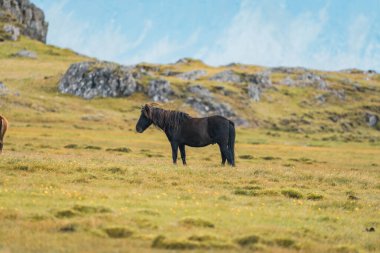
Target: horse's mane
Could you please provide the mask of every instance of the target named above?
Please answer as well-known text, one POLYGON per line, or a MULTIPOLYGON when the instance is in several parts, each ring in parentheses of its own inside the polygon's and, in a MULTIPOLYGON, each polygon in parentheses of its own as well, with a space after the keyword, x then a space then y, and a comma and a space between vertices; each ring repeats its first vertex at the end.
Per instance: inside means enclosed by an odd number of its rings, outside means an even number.
POLYGON ((164 130, 171 129, 177 129, 182 122, 187 119, 191 119, 192 117, 188 114, 183 112, 170 110, 166 110, 148 105, 147 104, 145 108, 146 116, 152 121, 154 125, 159 127, 164 130))

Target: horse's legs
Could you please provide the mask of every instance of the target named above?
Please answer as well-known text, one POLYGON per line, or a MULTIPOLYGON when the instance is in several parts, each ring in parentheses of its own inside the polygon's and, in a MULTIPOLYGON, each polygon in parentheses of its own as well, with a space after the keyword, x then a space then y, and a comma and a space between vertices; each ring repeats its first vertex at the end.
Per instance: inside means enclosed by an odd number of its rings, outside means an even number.
POLYGON ((186 166, 186 159, 185 146, 186 145, 182 144, 180 145, 179 146, 180 152, 181 154, 181 158, 184 166, 185 164, 186 166))
POLYGON ((177 161, 178 149, 178 143, 174 142, 171 142, 172 152, 173 165, 174 163, 175 165, 177 161))
POLYGON ((226 158, 230 164, 230 160, 228 158, 228 152, 229 154, 228 150, 227 145, 220 143, 218 143, 220 149, 222 160, 222 166, 224 166, 226 161, 226 158))

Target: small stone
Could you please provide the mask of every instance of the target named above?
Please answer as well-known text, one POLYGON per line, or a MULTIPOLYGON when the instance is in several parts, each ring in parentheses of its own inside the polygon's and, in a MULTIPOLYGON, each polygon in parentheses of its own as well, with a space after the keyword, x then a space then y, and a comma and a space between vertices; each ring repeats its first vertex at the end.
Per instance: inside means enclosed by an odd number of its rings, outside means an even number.
POLYGON ((35 59, 37 58, 37 54, 35 52, 27 50, 24 49, 24 50, 19 51, 13 55, 16 57, 28 58, 35 59))

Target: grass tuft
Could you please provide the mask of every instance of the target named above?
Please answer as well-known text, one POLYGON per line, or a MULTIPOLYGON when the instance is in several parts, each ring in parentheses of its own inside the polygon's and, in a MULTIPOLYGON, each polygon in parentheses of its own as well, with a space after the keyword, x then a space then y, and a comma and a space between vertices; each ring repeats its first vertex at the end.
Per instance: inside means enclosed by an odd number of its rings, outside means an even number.
POLYGON ((307 199, 310 200, 316 201, 318 200, 322 200, 324 198, 323 195, 314 193, 310 193, 307 195, 307 199))
POLYGON ((132 151, 130 148, 125 147, 122 147, 118 148, 110 148, 106 149, 106 151, 115 152, 119 152, 128 153, 132 151))
POLYGON ((192 241, 184 240, 178 240, 180 239, 174 240, 167 240, 165 236, 159 235, 153 241, 151 247, 154 248, 162 249, 179 250, 185 250, 201 248, 202 247, 200 243, 192 241))
POLYGON ((248 235, 243 237, 242 237, 235 240, 237 244, 238 244, 243 247, 245 247, 258 243, 260 239, 260 237, 256 235, 248 235))
POLYGON ((296 242, 294 240, 286 238, 279 238, 274 240, 275 244, 281 247, 286 248, 292 248, 296 246, 296 242))
POLYGON ((298 190, 290 189, 285 189, 287 190, 282 190, 281 193, 285 196, 289 198, 300 199, 304 198, 303 197, 303 194, 297 191, 298 190))
POLYGON ((78 213, 70 209, 65 209, 67 210, 60 210, 55 213, 54 216, 58 218, 70 218, 74 217, 78 215, 78 213))
POLYGON ((249 155, 240 155, 239 158, 241 159, 250 160, 254 159, 254 156, 247 154, 249 155))
POLYGON ((112 211, 111 209, 106 207, 100 206, 93 206, 79 205, 75 205, 72 209, 81 213, 87 214, 102 213, 111 213, 112 211))
POLYGON ((110 227, 108 228, 104 228, 103 231, 109 236, 107 237, 114 238, 127 238, 133 235, 133 231, 130 230, 124 227, 110 227))
POLYGON ((201 218, 197 218, 187 217, 188 218, 184 218, 178 222, 182 225, 188 226, 199 227, 210 228, 214 228, 215 226, 212 222, 205 220, 201 218))

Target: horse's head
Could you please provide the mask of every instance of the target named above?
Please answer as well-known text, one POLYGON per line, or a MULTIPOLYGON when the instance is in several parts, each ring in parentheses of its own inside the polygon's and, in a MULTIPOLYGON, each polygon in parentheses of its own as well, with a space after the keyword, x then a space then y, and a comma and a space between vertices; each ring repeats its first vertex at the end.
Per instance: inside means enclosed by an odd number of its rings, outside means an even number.
POLYGON ((152 108, 151 106, 146 104, 146 105, 142 107, 140 117, 136 125, 136 131, 139 133, 141 133, 145 131, 153 122, 151 118, 151 112, 152 108))

